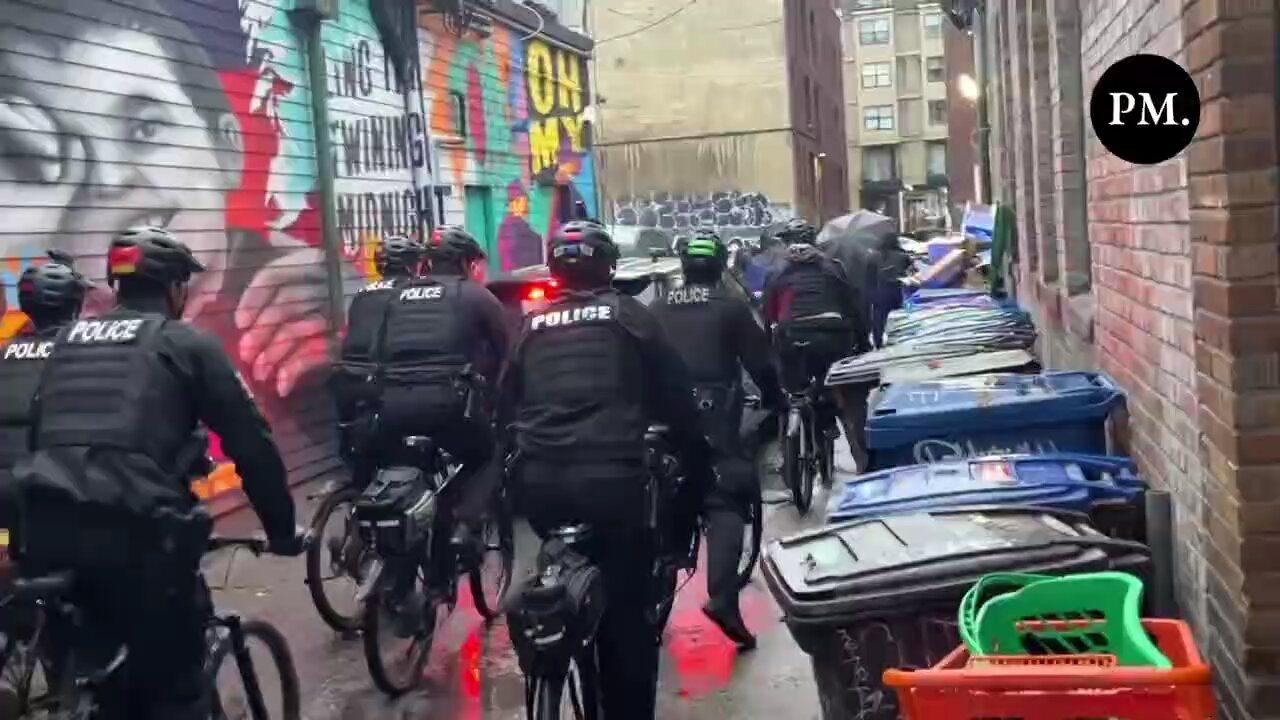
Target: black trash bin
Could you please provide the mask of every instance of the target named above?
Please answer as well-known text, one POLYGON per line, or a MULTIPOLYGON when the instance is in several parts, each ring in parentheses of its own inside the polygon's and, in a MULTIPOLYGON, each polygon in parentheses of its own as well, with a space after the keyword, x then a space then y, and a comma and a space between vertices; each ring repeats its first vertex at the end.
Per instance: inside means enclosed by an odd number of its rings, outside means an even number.
POLYGON ((1108 538, 1089 526, 1087 516, 1071 512, 1015 507, 953 510, 859 520, 834 525, 771 542, 762 565, 768 586, 784 613, 787 626, 803 651, 811 657, 824 720, 898 720, 897 696, 881 684, 882 673, 889 668, 930 668, 961 643, 956 629, 958 604, 966 591, 983 575, 994 572, 1025 572, 1055 574, 1115 570, 1131 572, 1147 580, 1151 555, 1141 543, 1108 538))

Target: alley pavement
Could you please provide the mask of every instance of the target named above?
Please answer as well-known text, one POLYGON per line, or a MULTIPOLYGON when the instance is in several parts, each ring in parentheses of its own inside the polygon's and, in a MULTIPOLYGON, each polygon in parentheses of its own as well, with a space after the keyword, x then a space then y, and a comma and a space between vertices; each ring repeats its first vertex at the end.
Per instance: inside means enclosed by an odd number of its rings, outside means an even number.
MULTIPOLYGON (((303 559, 221 552, 206 559, 206 571, 218 608, 270 621, 286 635, 296 662, 301 684, 304 720, 518 720, 523 718, 524 687, 506 627, 501 620, 487 627, 473 608, 469 592, 461 592, 457 608, 438 628, 423 690, 392 701, 372 687, 358 637, 343 637, 326 626, 316 612, 305 586, 303 559)), ((663 643, 658 715, 663 720, 759 719, 784 717, 796 720, 817 720, 820 716, 809 660, 795 645, 759 572, 742 596, 743 617, 759 638, 758 650, 741 654, 699 611, 706 598, 705 579, 701 571, 681 591, 663 643)), ((765 505, 765 538, 779 537, 814 525, 827 496, 818 494, 810 518, 801 519, 790 504, 765 505)), ((517 526, 516 577, 528 572, 538 546, 528 527, 517 526)), ((246 510, 220 520, 219 533, 246 534, 257 529, 257 518, 246 510)), ((318 485, 298 490, 300 518, 310 518, 318 485)), ((853 470, 847 454, 837 460, 838 469, 853 470)), ((777 490, 777 477, 767 477, 764 484, 777 490)))

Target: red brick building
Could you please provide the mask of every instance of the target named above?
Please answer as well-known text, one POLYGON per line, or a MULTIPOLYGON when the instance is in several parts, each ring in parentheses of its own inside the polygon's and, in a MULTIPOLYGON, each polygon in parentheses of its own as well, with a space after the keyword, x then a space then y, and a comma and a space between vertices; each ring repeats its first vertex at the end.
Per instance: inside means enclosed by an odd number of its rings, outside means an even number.
POLYGON ((975 22, 985 50, 994 196, 1016 208, 1019 219, 1019 298, 1039 315, 1044 360, 1052 367, 1102 368, 1128 390, 1130 418, 1122 438, 1150 480, 1172 492, 1175 503, 1174 553, 1180 610, 1195 626, 1203 649, 1216 669, 1223 719, 1280 718, 1280 285, 1280 242, 1277 137, 1277 25, 1280 3, 1239 0, 986 0, 975 22), (1181 156, 1159 166, 1134 166, 1107 153, 1087 122, 1087 100, 1098 77, 1115 60, 1140 51, 1174 58, 1193 74, 1201 94, 1201 119, 1196 140, 1181 156))

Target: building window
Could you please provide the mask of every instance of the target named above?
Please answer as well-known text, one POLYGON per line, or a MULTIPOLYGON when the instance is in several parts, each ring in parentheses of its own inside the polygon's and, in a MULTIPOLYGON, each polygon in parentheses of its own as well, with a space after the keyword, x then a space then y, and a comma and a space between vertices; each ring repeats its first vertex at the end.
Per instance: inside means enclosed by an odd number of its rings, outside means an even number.
POLYGON ((890 40, 890 20, 886 18, 876 18, 859 21, 859 39, 861 45, 871 45, 888 44, 890 40))
POLYGON ((466 97, 461 92, 451 91, 450 93, 451 107, 453 115, 453 127, 458 137, 467 137, 467 131, 466 97))
POLYGON ((862 66, 862 88, 867 89, 891 86, 891 65, 887 62, 879 62, 875 63, 868 63, 862 66))
POLYGON ((810 79, 806 75, 803 82, 804 90, 805 115, 806 125, 812 126, 813 122, 812 112, 813 102, 813 93, 810 79))
POLYGON ((942 13, 932 12, 924 15, 925 38, 938 38, 942 37, 943 27, 943 17, 942 13))
POLYGON ((862 163, 863 177, 864 181, 888 181, 893 179, 896 175, 894 150, 892 146, 872 146, 863 148, 862 163))
POLYGON ((947 165, 946 142, 931 142, 926 145, 927 157, 927 173, 930 175, 947 175, 947 165))
POLYGON ((808 17, 810 54, 812 59, 816 60, 817 47, 818 45, 816 33, 814 12, 811 10, 808 17))
POLYGON ((894 114, 893 107, 889 105, 871 106, 864 108, 864 129, 871 130, 894 130, 894 114))
POLYGON ((861 10, 882 8, 891 6, 892 0, 854 0, 853 5, 853 10, 861 10))
POLYGON ((929 116, 929 121, 930 125, 943 125, 947 124, 947 109, 945 100, 930 100, 928 104, 929 116))
POLYGON ((926 63, 926 74, 928 82, 945 82, 945 65, 943 56, 932 56, 927 58, 926 63))

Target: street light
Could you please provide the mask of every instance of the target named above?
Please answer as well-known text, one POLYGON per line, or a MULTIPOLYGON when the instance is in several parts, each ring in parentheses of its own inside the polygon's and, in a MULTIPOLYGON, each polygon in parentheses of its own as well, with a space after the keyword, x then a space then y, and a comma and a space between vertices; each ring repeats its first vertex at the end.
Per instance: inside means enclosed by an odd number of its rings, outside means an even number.
POLYGON ((957 88, 962 97, 970 101, 975 101, 979 98, 980 90, 979 85, 972 75, 966 73, 958 75, 957 82, 957 88))

